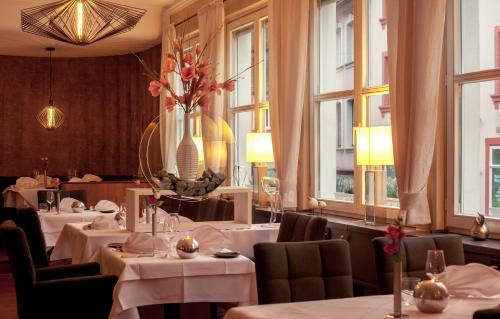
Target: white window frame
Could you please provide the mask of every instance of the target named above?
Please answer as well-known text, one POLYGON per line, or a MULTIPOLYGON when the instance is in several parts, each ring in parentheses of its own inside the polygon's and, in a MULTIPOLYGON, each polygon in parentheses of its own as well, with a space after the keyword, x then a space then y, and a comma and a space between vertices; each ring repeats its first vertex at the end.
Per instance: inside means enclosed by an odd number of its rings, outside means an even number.
MULTIPOLYGON (((310 55, 310 65, 314 66, 312 78, 312 92, 311 123, 312 131, 310 135, 312 148, 310 161, 313 173, 311 194, 319 195, 319 143, 318 126, 319 106, 322 101, 353 98, 353 118, 354 126, 365 126, 367 122, 367 97, 374 95, 383 95, 389 92, 388 84, 371 87, 366 87, 368 73, 367 62, 368 45, 367 41, 367 0, 353 0, 354 48, 353 56, 354 60, 348 67, 354 67, 354 88, 350 90, 341 90, 319 94, 319 34, 318 30, 319 8, 319 1, 313 1, 314 21, 310 26, 313 30, 314 38, 312 42, 314 53, 310 55)), ((364 214, 364 167, 354 164, 354 202, 329 199, 323 199, 327 203, 326 212, 343 216, 359 218, 364 214)), ((379 218, 392 219, 399 214, 399 208, 387 206, 375 207, 375 215, 379 218)))
MULTIPOLYGON (((460 89, 463 84, 499 79, 500 77, 500 68, 461 73, 460 38, 459 28, 460 24, 460 0, 448 0, 446 11, 446 112, 446 158, 447 162, 446 195, 445 205, 446 213, 446 226, 450 231, 459 233, 468 234, 475 215, 460 215, 459 199, 461 195, 460 172, 461 143, 460 138, 460 89)), ((500 219, 491 218, 487 217, 488 226, 491 233, 495 233, 492 237, 500 237, 500 219)))

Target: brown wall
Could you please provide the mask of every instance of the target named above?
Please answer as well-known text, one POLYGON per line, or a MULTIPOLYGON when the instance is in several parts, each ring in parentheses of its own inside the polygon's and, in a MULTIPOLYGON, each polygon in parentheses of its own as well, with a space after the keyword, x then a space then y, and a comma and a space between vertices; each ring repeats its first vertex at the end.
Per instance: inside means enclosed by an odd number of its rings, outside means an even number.
MULTIPOLYGON (((4 56, 0 56, 0 176, 31 175, 33 168, 41 169, 40 156, 49 156, 49 174, 66 175, 67 168, 76 168, 85 173, 89 172, 99 175, 130 175, 137 172, 138 164, 138 147, 141 131, 158 112, 158 99, 153 99, 147 90, 149 81, 143 74, 143 69, 135 56, 130 54, 120 56, 85 58, 53 58, 53 97, 55 105, 65 113, 65 120, 63 125, 54 131, 47 131, 37 121, 36 116, 49 101, 48 82, 48 58, 4 56)), ((159 69, 161 54, 161 44, 138 54, 151 66, 159 69)))

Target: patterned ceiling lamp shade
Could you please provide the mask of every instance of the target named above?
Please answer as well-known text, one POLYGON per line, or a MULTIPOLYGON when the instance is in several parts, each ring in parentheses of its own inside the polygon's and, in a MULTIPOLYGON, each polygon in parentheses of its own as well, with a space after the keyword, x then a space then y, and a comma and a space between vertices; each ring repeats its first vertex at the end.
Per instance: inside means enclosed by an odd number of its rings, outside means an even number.
POLYGON ((52 92, 52 67, 51 58, 52 52, 56 50, 53 48, 45 48, 49 53, 49 105, 43 108, 41 112, 37 115, 37 119, 42 126, 48 130, 54 130, 63 124, 64 120, 64 113, 59 109, 53 105, 52 92))
POLYGON ((22 31, 76 45, 86 45, 121 33, 130 31, 138 22, 146 12, 146 10, 99 0, 64 0, 21 10, 21 17, 22 31))

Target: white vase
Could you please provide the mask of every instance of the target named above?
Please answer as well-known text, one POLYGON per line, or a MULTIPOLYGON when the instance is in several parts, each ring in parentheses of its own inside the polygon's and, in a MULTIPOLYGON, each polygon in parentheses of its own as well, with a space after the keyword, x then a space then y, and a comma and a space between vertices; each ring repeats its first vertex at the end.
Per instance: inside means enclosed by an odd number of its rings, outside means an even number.
POLYGON ((177 166, 179 174, 180 179, 189 181, 193 181, 196 179, 198 171, 198 151, 196 145, 193 140, 191 135, 190 128, 190 118, 189 113, 185 113, 184 118, 184 134, 182 139, 177 149, 176 156, 177 166))

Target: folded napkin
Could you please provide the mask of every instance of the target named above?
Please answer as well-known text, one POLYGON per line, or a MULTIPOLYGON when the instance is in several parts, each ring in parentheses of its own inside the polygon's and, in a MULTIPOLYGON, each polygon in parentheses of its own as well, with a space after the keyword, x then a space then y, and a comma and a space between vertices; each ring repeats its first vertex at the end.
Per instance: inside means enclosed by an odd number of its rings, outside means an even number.
POLYGON ((21 177, 16 180, 16 185, 15 183, 16 188, 34 188, 39 187, 39 181, 30 177, 21 177))
POLYGON ((192 234, 194 239, 198 242, 199 246, 199 251, 200 253, 209 255, 210 254, 221 251, 225 248, 227 249, 233 246, 232 240, 227 237, 224 233, 210 225, 204 225, 194 229, 192 234))
MULTIPOLYGON (((36 176, 36 180, 38 181, 39 185, 44 185, 45 181, 45 176, 41 174, 40 174, 36 176)), ((47 176, 47 183, 48 185, 52 184, 52 178, 49 176, 47 176)))
POLYGON ((102 182, 102 178, 101 178, 98 176, 91 174, 85 174, 82 179, 85 182, 102 182))
POLYGON ((168 242, 165 238, 157 237, 153 237, 145 233, 141 233, 135 232, 130 235, 127 240, 122 246, 122 249, 124 252, 136 254, 148 254, 153 253, 154 250, 168 251, 168 242))
POLYGON ((67 182, 74 183, 84 182, 85 181, 81 178, 75 177, 73 177, 67 182))
POLYGON ((95 205, 94 210, 99 211, 111 211, 109 210, 115 211, 115 212, 119 210, 119 206, 115 203, 111 201, 105 200, 101 200, 95 205))
POLYGON ((500 298, 500 272, 490 267, 481 264, 471 263, 466 265, 460 266, 452 265, 447 267, 445 271, 438 276, 439 280, 447 287, 450 294, 459 298, 474 298, 495 299, 500 298))
POLYGON ((97 216, 92 222, 92 223, 83 228, 86 230, 95 230, 114 229, 119 229, 119 224, 115 220, 101 216, 97 216))
POLYGON ((61 200, 59 206, 60 211, 67 212, 72 212, 72 204, 75 202, 79 202, 79 200, 70 197, 66 197, 61 200))

